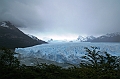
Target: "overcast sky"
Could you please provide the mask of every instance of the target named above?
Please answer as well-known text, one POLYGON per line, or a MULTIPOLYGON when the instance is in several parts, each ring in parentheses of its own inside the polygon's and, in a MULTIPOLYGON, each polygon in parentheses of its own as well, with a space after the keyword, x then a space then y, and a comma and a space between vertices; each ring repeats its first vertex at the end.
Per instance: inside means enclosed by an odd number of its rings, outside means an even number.
POLYGON ((16 26, 24 32, 27 33, 34 35, 40 38, 41 39, 49 38, 58 39, 75 39, 79 36, 77 35, 94 35, 96 36, 108 33, 116 32, 120 32, 120 0, 0 0, 0 21, 9 21, 16 25, 16 26))

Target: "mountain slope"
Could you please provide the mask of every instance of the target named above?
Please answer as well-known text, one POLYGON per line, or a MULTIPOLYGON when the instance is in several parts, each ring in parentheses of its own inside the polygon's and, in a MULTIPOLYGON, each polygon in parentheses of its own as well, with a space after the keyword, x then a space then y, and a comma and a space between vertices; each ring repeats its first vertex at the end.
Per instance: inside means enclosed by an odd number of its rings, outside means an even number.
POLYGON ((78 36, 77 41, 82 42, 90 41, 94 39, 96 38, 93 36, 89 36, 85 37, 81 36, 78 36))
POLYGON ((46 43, 48 43, 44 41, 39 39, 35 36, 28 34, 26 35, 28 36, 34 40, 41 44, 45 42, 46 43))
POLYGON ((12 48, 23 47, 27 47, 40 44, 47 43, 41 40, 39 40, 39 42, 35 40, 34 40, 27 35, 25 34, 21 31, 8 21, 2 21, 4 22, 0 22, 0 47, 12 48))
POLYGON ((104 35, 101 36, 89 41, 90 42, 120 42, 120 33, 118 32, 114 33, 112 33, 104 35))

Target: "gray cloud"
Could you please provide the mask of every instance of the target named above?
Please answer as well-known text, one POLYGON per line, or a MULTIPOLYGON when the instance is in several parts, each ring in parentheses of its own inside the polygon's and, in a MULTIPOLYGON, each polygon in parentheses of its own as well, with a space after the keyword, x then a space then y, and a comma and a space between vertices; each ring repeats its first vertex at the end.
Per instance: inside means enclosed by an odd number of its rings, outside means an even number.
POLYGON ((41 17, 37 10, 37 6, 38 0, 37 0, 34 2, 28 0, 9 0, 11 1, 5 0, 1 0, 0 3, 0 21, 2 21, 6 20, 10 21, 16 25, 16 26, 21 27, 32 28, 36 28, 37 30, 37 26, 39 28, 41 26, 42 22, 41 17), (26 2, 28 1, 28 3, 26 2))
POLYGON ((114 32, 119 32, 120 26, 120 0, 33 0, 0 0, 0 21, 8 20, 15 24, 17 26, 24 31, 28 33, 39 34, 39 33, 48 34, 56 34, 60 35, 71 34, 81 35, 79 34, 92 35, 97 35, 114 32))

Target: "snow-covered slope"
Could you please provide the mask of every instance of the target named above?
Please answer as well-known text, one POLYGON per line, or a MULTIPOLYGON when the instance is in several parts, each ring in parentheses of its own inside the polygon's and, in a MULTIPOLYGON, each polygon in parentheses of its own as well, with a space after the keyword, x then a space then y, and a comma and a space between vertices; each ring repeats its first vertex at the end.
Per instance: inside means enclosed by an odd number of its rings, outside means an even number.
POLYGON ((32 35, 28 34, 27 35, 33 39, 34 40, 35 40, 39 41, 40 40, 36 37, 32 35))
POLYGON ((102 36, 108 37, 112 37, 117 36, 119 35, 120 37, 120 32, 116 32, 114 33, 110 33, 102 36))
POLYGON ((78 36, 77 41, 81 42, 86 41, 86 38, 82 36, 78 36))
POLYGON ((9 27, 5 21, 1 22, 0 26, 9 28, 9 27))
POLYGON ((89 41, 92 42, 120 42, 120 32, 115 32, 117 33, 111 33, 104 35, 98 37, 92 40, 89 41))
POLYGON ((83 42, 95 39, 95 37, 93 36, 78 36, 77 40, 75 41, 82 42, 83 42))
POLYGON ((111 54, 114 55, 120 56, 120 43, 92 43, 83 42, 79 43, 66 43, 62 44, 64 43, 60 44, 61 43, 57 44, 49 44, 39 45, 31 47, 23 48, 19 48, 15 49, 16 52, 21 54, 22 57, 28 57, 39 58, 55 61, 61 63, 69 63, 76 64, 80 63, 81 59, 81 56, 85 55, 86 51, 85 51, 84 47, 96 46, 100 48, 101 51, 106 51, 111 54))

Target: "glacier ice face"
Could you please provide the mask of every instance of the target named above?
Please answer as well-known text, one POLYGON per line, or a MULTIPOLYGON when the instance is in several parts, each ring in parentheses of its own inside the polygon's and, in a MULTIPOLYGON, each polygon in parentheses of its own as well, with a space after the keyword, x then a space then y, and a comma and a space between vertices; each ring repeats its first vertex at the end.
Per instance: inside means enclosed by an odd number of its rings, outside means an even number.
POLYGON ((76 64, 80 63, 81 57, 82 56, 84 56, 86 52, 84 48, 85 47, 89 47, 90 49, 90 46, 94 46, 99 47, 101 51, 106 51, 112 55, 119 56, 120 56, 120 43, 94 43, 83 42, 79 43, 66 43, 52 44, 48 44, 38 45, 30 47, 24 48, 17 48, 16 47, 15 52, 20 53, 22 57, 28 57, 41 58, 50 60, 55 61, 61 63, 69 63, 76 64))

